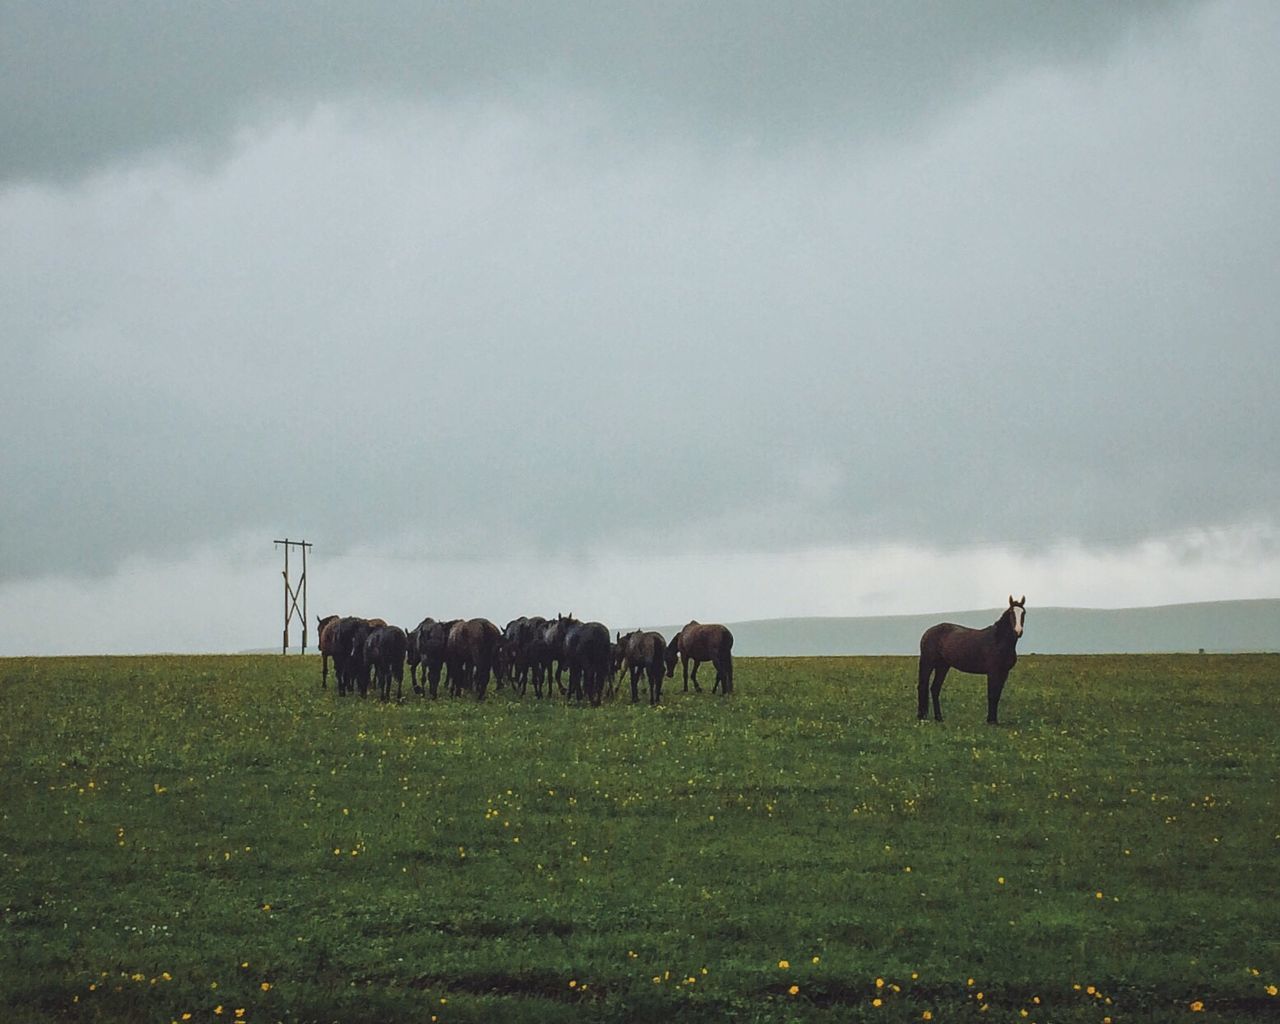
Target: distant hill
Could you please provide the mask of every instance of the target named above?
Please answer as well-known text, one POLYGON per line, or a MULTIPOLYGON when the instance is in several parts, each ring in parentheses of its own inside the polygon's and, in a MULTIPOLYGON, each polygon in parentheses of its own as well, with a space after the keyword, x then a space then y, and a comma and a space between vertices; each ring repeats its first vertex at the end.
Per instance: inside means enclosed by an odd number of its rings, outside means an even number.
MULTIPOLYGON (((1021 652, 1078 654, 1109 653, 1218 652, 1280 651, 1280 598, 1184 604, 1130 609, 1028 608, 1026 632, 1018 647, 1021 652)), ((947 621, 975 627, 990 625, 1002 613, 999 609, 875 617, 822 617, 759 620, 727 623, 735 636, 734 653, 740 656, 794 656, 860 654, 917 654, 920 634, 932 624, 947 621)), ((655 627, 670 637, 680 626, 655 627)))
MULTIPOLYGON (((1280 598, 1183 604, 1129 609, 1028 608, 1026 632, 1018 647, 1021 653, 1078 654, 1197 652, 1280 652, 1280 598)), ((735 636, 734 653, 739 656, 897 655, 917 655, 919 637, 928 626, 945 621, 975 627, 990 625, 1003 610, 991 609, 897 616, 780 618, 726 623, 735 636)), ((680 626, 652 626, 669 638, 680 626)), ((243 653, 279 653, 277 648, 257 648, 243 653)))

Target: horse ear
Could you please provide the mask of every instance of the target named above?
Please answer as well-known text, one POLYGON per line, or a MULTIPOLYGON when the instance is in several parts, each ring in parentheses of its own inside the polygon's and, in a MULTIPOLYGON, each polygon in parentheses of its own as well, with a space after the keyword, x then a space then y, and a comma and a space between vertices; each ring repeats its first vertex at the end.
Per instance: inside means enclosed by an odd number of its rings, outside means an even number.
POLYGON ((1009 606, 1012 607, 1016 605, 1016 603, 1013 598, 1011 594, 1009 596, 1009 606))
POLYGON ((1018 602, 1019 606, 1025 606, 1026 598, 1024 594, 1018 602))

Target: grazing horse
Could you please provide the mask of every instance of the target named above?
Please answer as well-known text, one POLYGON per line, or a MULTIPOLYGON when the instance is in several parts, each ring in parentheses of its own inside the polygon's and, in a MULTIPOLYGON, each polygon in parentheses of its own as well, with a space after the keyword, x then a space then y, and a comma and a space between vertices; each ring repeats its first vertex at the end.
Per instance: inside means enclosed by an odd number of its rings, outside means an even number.
MULTIPOLYGON (((344 696, 357 688, 359 663, 363 661, 363 646, 358 660, 353 660, 352 654, 355 644, 357 632, 363 627, 367 631, 367 621, 361 618, 352 616, 345 616, 330 625, 332 648, 330 655, 333 661, 338 696, 344 696)), ((364 639, 363 635, 358 639, 362 646, 364 639)))
POLYGON ((366 638, 364 648, 365 671, 372 670, 378 689, 379 698, 384 702, 389 701, 391 682, 393 678, 397 685, 397 700, 403 700, 402 688, 404 664, 406 657, 407 638, 404 630, 396 626, 387 625, 373 628, 366 638))
POLYGON ((371 630, 388 625, 384 620, 379 618, 369 619, 348 616, 340 619, 334 625, 334 649, 332 653, 338 685, 339 697, 358 688, 362 697, 367 694, 370 667, 365 658, 364 642, 371 630))
POLYGON ((442 671, 447 665, 447 655, 448 637, 452 628, 459 620, 437 621, 431 618, 427 618, 415 628, 417 653, 423 676, 423 682, 420 686, 415 682, 414 687, 415 693, 424 693, 424 687, 428 687, 431 698, 436 700, 442 671))
POLYGON ((317 647, 320 653, 322 661, 322 688, 327 688, 327 680, 329 660, 334 655, 336 638, 336 624, 340 618, 337 614, 323 617, 317 617, 317 647))
POLYGON ((666 670, 666 641, 659 632, 637 630, 618 639, 622 669, 630 673, 632 704, 639 701, 638 682, 642 673, 647 676, 649 688, 649 704, 654 705, 660 704, 662 683, 666 670))
POLYGON ((940 690, 949 669, 954 668, 962 672, 987 675, 988 684, 988 724, 997 724, 997 707, 1008 675, 1017 660, 1016 645, 1025 628, 1025 595, 1016 602, 1010 594, 1008 607, 994 624, 983 629, 975 629, 944 622, 927 629, 921 637, 918 682, 918 719, 926 719, 931 695, 935 720, 941 721, 940 690))
POLYGON ((517 682, 516 654, 524 643, 526 633, 529 628, 529 617, 521 616, 508 622, 502 631, 502 677, 512 682, 517 682))
POLYGON ((611 641, 607 627, 598 622, 579 623, 569 625, 564 635, 563 658, 569 669, 569 698, 587 699, 593 706, 600 706, 605 684, 610 672, 611 658, 611 641))
POLYGON ((502 633, 495 624, 484 618, 457 621, 449 631, 446 655, 451 691, 454 696, 460 695, 463 689, 474 689, 478 700, 483 700, 487 687, 490 673, 498 659, 502 633))
POLYGON ((423 691, 417 680, 417 671, 422 659, 420 647, 420 638, 422 627, 434 620, 428 618, 406 633, 406 662, 409 668, 411 681, 411 687, 414 693, 422 695, 423 691))
POLYGON ((682 665, 684 680, 684 691, 687 692, 690 678, 689 662, 693 662, 692 679, 695 691, 701 692, 696 676, 699 665, 706 660, 712 662, 716 672, 716 680, 712 692, 719 688, 724 696, 733 692, 732 633, 725 626, 718 624, 700 624, 694 619, 675 635, 667 646, 667 675, 671 678, 678 657, 682 665))
MULTIPOLYGON (((531 668, 537 671, 533 657, 537 643, 541 638, 548 620, 540 616, 522 616, 509 622, 503 632, 501 660, 504 678, 510 679, 517 692, 522 696, 526 692, 531 668)), ((540 678, 535 689, 540 697, 540 678)))
POLYGON ((539 616, 529 619, 529 630, 517 670, 521 695, 526 691, 528 679, 532 679, 536 698, 541 699, 543 695, 542 688, 545 679, 548 697, 552 696, 552 665, 559 655, 560 645, 550 635, 555 624, 539 616))
POLYGON ((550 679, 551 661, 555 662, 555 681, 561 693, 565 692, 561 679, 563 670, 568 663, 565 648, 565 643, 569 630, 580 623, 571 612, 568 616, 558 613, 555 620, 549 620, 543 632, 543 637, 546 647, 546 665, 548 693, 550 694, 550 679))

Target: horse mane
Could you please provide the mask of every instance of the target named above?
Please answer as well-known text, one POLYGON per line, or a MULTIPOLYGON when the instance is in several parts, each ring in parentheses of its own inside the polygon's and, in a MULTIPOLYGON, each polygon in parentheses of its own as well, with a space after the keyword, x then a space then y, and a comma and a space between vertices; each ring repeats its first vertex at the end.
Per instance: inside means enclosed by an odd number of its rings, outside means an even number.
POLYGON ((998 639, 1006 639, 1011 638, 1016 639, 1013 634, 1012 617, 1012 605, 1001 614, 1001 615, 991 627, 998 639))

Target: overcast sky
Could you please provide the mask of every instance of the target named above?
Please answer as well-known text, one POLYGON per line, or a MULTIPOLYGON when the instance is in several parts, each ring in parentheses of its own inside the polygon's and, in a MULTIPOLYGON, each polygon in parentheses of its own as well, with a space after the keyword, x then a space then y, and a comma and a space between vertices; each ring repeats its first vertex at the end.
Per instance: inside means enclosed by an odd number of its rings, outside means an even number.
POLYGON ((278 643, 283 606, 279 536, 311 540, 310 611, 384 616, 410 627, 423 617, 575 613, 614 625, 985 608, 1026 592, 1029 605, 1118 606, 1280 595, 1280 371, 1279 4, 1260 2, 576 3, 0 3, 0 616, 0 654, 235 649, 278 643))

